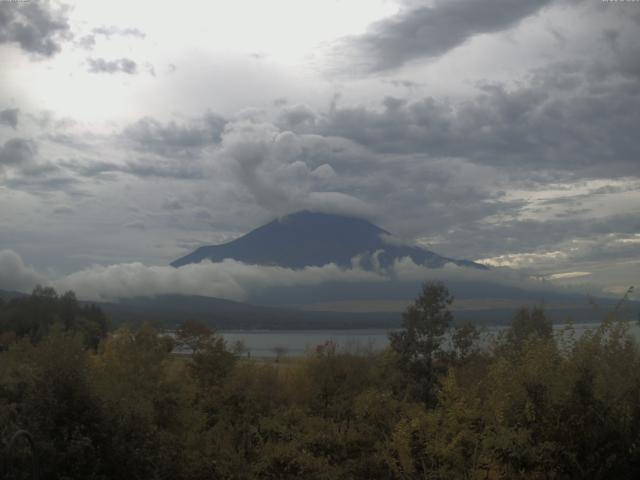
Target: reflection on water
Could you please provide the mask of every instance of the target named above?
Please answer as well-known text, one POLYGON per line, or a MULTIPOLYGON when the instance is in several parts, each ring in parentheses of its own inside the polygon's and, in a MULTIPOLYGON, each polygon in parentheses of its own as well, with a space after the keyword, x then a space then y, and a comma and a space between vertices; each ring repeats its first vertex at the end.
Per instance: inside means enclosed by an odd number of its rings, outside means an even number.
MULTIPOLYGON (((378 329, 354 329, 350 330, 271 330, 223 331, 219 332, 225 339, 230 349, 236 342, 241 341, 249 354, 254 357, 274 357, 279 355, 298 356, 314 350, 316 346, 321 345, 328 341, 334 342, 340 349, 355 353, 365 353, 383 350, 388 344, 388 330, 378 329)), ((482 328, 482 340, 485 344, 507 327, 500 326, 482 328)), ((599 325, 593 323, 573 324, 577 339, 587 330, 595 328, 599 325)), ((640 326, 634 322, 631 326, 631 331, 638 340, 640 340, 640 326)), ((562 325, 554 325, 554 329, 559 333, 566 326, 562 325)))

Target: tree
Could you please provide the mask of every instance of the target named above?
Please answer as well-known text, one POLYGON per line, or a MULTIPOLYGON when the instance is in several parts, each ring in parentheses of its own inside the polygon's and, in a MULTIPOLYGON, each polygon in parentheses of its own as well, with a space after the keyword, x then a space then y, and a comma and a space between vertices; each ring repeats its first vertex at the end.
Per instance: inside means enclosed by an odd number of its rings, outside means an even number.
MULTIPOLYGON (((31 432, 37 444, 36 450, 42 478, 97 478, 93 475, 100 465, 99 453, 104 445, 101 437, 105 428, 97 396, 91 391, 90 378, 90 359, 79 333, 64 331, 61 324, 51 327, 49 334, 35 346, 26 338, 13 344, 8 351, 1 353, 0 368, 0 437, 23 429, 31 432)), ((3 446, 0 438, 0 461, 3 446)), ((28 478, 9 475, 5 478, 28 478)), ((12 468, 20 468, 14 464, 12 468)))
POLYGON ((403 330, 390 333, 390 344, 392 349, 397 355, 400 367, 413 381, 413 394, 428 405, 435 400, 434 390, 437 372, 435 366, 435 360, 442 354, 441 345, 445 334, 448 330, 452 321, 453 317, 448 308, 453 301, 453 297, 449 293, 448 289, 441 283, 427 282, 423 284, 421 293, 403 314, 403 330))
POLYGON ((233 345, 231 351, 237 356, 241 356, 245 353, 249 354, 249 350, 246 344, 243 340, 237 340, 233 345))
POLYGON ((94 305, 81 305, 71 290, 59 296, 53 288, 37 286, 30 296, 15 298, 7 302, 4 306, 0 305, 0 335, 7 334, 16 338, 28 337, 33 343, 38 343, 44 338, 55 324, 60 324, 64 331, 81 333, 85 346, 96 350, 98 344, 106 338, 108 330, 108 320, 100 308, 94 305))
POLYGON ((463 362, 478 352, 478 342, 480 338, 480 332, 475 325, 469 322, 467 322, 462 325, 455 328, 451 338, 452 342, 454 356, 459 362, 463 362))
POLYGON ((204 349, 213 340, 214 332, 209 327, 202 323, 192 320, 186 320, 181 324, 176 333, 176 342, 182 347, 188 349, 191 353, 195 354, 204 349))
POLYGON ((120 329, 106 340, 103 351, 92 359, 91 383, 92 390, 99 399, 105 422, 104 445, 100 451, 100 459, 103 464, 103 476, 72 478, 128 478, 132 479, 181 478, 179 472, 186 459, 187 452, 185 435, 191 428, 194 433, 202 427, 193 408, 195 386, 180 363, 171 358, 168 340, 147 323, 136 330, 120 329))
POLYGON ((524 307, 517 312, 512 321, 511 326, 507 334, 507 338, 510 343, 517 347, 521 346, 526 339, 532 335, 536 335, 542 338, 552 338, 553 329, 551 321, 547 319, 542 307, 535 307, 531 309, 524 307))
POLYGON ((235 366, 237 359, 236 355, 228 350, 224 339, 220 336, 212 334, 208 342, 201 348, 194 352, 192 356, 190 365, 191 371, 194 377, 205 391, 211 387, 221 385, 226 379, 235 366))
POLYGON ((287 354, 288 350, 285 346, 279 345, 272 347, 272 350, 276 357, 275 362, 279 363, 282 358, 283 357, 287 354))

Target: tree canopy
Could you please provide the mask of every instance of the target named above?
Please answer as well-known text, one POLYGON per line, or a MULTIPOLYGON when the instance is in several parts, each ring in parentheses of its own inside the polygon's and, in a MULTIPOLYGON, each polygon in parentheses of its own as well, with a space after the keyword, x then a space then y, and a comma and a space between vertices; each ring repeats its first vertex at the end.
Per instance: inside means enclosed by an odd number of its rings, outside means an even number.
POLYGON ((150 325, 118 329, 102 338, 100 348, 95 349, 85 327, 87 308, 69 296, 41 288, 28 298, 2 305, 2 332, 13 332, 0 353, 0 463, 9 469, 8 478, 29 478, 29 450, 8 451, 4 445, 17 431, 26 430, 32 435, 43 479, 319 479, 605 479, 636 479, 640 474, 640 349, 624 318, 608 317, 581 336, 570 326, 553 330, 541 310, 520 310, 505 333, 483 343, 474 325, 452 325, 451 296, 442 284, 425 284, 418 298, 405 312, 403 328, 391 336, 388 350, 356 354, 328 341, 301 358, 281 359, 279 363, 239 357, 217 333, 190 322, 183 325, 184 339, 195 341, 192 355, 173 351, 173 341, 150 325))

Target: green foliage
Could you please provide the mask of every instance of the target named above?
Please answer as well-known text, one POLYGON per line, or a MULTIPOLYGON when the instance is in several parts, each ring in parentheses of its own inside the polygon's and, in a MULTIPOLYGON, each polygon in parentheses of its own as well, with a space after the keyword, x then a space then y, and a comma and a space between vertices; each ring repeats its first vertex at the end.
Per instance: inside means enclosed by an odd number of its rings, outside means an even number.
POLYGON ((516 347, 522 346, 527 339, 533 335, 543 338, 548 338, 552 336, 553 330, 551 321, 546 318, 544 311, 541 307, 535 307, 531 309, 523 307, 517 312, 512 321, 510 329, 507 332, 507 341, 516 347))
POLYGON ((25 337, 36 343, 46 336, 54 324, 61 324, 65 330, 81 334, 84 344, 95 349, 106 336, 108 329, 106 317, 100 309, 94 305, 81 305, 73 292, 67 292, 60 296, 52 288, 37 286, 30 296, 22 298, 14 298, 5 303, 0 303, 0 352, 16 339, 25 337))
POLYGON ((228 351, 224 339, 220 337, 214 337, 205 345, 201 347, 192 355, 191 372, 195 379, 200 383, 202 388, 206 389, 212 387, 221 385, 226 379, 232 371, 237 359, 234 353, 228 351))
POLYGON ((190 384, 181 382, 180 377, 169 371, 171 342, 161 336, 149 325, 143 325, 138 331, 122 329, 114 333, 106 343, 103 354, 94 359, 92 382, 93 388, 100 400, 107 427, 106 433, 107 443, 105 450, 106 468, 109 478, 170 478, 179 474, 183 466, 185 439, 190 428, 198 425, 198 419, 189 409, 194 391, 190 384))
POLYGON ((480 339, 480 332, 474 324, 467 322, 460 326, 455 327, 452 337, 452 357, 461 362, 465 362, 475 357, 479 352, 479 348, 478 343, 480 339))
POLYGON ((393 332, 389 335, 391 349, 395 352, 399 367, 411 381, 408 385, 408 389, 412 397, 423 401, 427 405, 432 405, 435 400, 438 375, 442 373, 442 365, 436 361, 443 357, 442 343, 453 319, 452 313, 447 308, 454 301, 448 290, 442 283, 427 283, 423 285, 421 293, 403 314, 403 329, 398 332, 393 332))
POLYGON ((0 421, 2 437, 6 438, 18 429, 25 429, 31 432, 37 440, 37 448, 44 478, 94 478, 100 463, 99 450, 99 438, 102 425, 98 401, 88 382, 89 358, 80 335, 62 331, 62 327, 54 327, 36 348, 25 339, 15 343, 1 355, 0 368, 0 421))
POLYGON ((176 340, 178 345, 192 353, 197 353, 204 348, 208 346, 213 336, 214 332, 203 323, 191 320, 185 320, 179 327, 176 333, 176 340))
MULTIPOLYGON (((193 356, 172 354, 173 341, 146 324, 136 330, 121 329, 109 335, 97 350, 88 344, 74 297, 41 290, 13 312, 39 312, 41 321, 30 322, 0 350, 0 440, 5 441, 19 429, 29 429, 35 440, 44 478, 51 479, 339 479, 636 479, 640 474, 640 350, 626 323, 612 315, 591 331, 578 336, 570 325, 555 335, 542 310, 519 310, 509 330, 486 349, 478 348, 479 333, 471 324, 449 329, 451 297, 443 286, 426 284, 415 304, 405 313, 405 329, 392 337, 391 348, 380 354, 354 355, 328 341, 304 358, 279 363, 240 359, 218 335, 196 324, 185 324, 180 341, 195 345, 193 356)), ((8 463, 14 475, 28 474, 28 458, 9 458, 0 441, 0 460, 8 463)))

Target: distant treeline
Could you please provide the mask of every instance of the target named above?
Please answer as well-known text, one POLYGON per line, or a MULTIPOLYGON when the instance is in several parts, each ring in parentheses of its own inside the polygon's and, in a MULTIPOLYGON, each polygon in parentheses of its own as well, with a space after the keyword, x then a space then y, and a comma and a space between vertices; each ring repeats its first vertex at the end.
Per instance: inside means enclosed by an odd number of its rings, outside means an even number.
POLYGON ((59 296, 53 288, 37 286, 30 295, 21 295, 5 300, 0 297, 0 350, 7 347, 12 341, 18 338, 28 338, 34 345, 48 334, 53 326, 57 325, 65 331, 75 332, 81 335, 85 344, 95 349, 101 341, 105 339, 108 329, 108 323, 106 317, 100 308, 94 305, 80 304, 72 290, 59 296))
POLYGON ((0 303, 0 464, 8 478, 29 478, 36 462, 42 479, 614 479, 640 479, 640 349, 619 309, 577 339, 570 326, 556 334, 542 309, 523 309, 515 313, 511 326, 493 340, 488 348, 480 348, 480 334, 473 324, 452 326, 451 298, 445 286, 429 282, 403 316, 403 328, 391 334, 388 350, 361 356, 340 350, 329 341, 304 358, 270 363, 243 358, 241 345, 233 349, 206 326, 194 321, 184 322, 172 341, 149 325, 109 333, 100 308, 79 305, 71 292, 60 296, 50 289, 38 289, 29 297, 0 303), (28 431, 34 440, 33 450, 24 440, 6 444, 20 430, 28 431), (176 341, 195 353, 188 357, 172 355, 176 341), (444 339, 451 339, 453 348, 444 348, 444 339))

